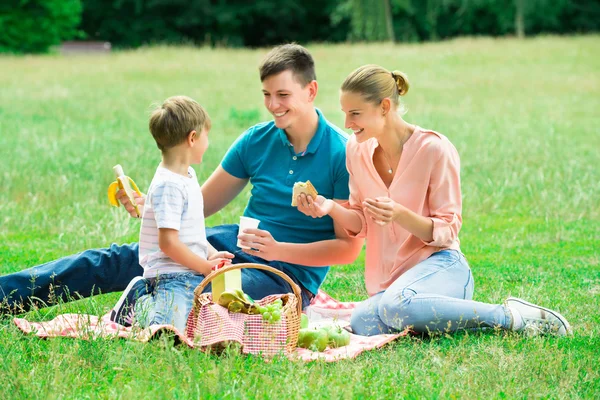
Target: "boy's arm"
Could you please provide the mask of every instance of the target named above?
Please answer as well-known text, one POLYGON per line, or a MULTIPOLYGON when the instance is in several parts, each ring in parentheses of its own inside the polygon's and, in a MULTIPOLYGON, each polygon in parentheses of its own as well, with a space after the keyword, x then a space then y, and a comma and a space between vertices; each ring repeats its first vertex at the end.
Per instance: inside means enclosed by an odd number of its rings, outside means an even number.
POLYGON ((158 233, 160 250, 175 262, 193 270, 205 276, 211 273, 211 268, 224 260, 216 259, 208 261, 202 258, 190 250, 179 238, 179 233, 176 229, 160 228, 158 233))
POLYGON ((219 165, 201 187, 204 204, 204 213, 205 217, 209 217, 219 211, 231 202, 244 188, 248 182, 248 179, 240 179, 230 174, 219 165))

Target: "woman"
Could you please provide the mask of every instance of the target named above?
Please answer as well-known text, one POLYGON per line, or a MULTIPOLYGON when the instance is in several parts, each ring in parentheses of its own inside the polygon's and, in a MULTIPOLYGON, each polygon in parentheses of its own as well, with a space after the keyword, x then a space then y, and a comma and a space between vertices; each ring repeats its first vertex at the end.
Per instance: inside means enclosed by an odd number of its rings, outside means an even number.
POLYGON ((369 298, 354 310, 351 322, 352 330, 360 336, 394 332, 409 327, 418 332, 452 332, 459 329, 500 328, 537 334, 570 335, 571 329, 566 319, 557 312, 510 297, 502 306, 472 301, 474 283, 468 263, 460 250, 458 235, 462 222, 462 202, 460 186, 460 161, 456 149, 445 136, 403 121, 399 97, 405 95, 410 86, 403 72, 390 72, 376 65, 366 65, 352 72, 342 84, 340 99, 342 109, 346 115, 345 126, 354 132, 346 147, 347 167, 350 174, 350 200, 347 208, 321 196, 314 200, 302 194, 298 200, 300 211, 315 218, 329 215, 353 237, 367 237, 365 277, 369 298))

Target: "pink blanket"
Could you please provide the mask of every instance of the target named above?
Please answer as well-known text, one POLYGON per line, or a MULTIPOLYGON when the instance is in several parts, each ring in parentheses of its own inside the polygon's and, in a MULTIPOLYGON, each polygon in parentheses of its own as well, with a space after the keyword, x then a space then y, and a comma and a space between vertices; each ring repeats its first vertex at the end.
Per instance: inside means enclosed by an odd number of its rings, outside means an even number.
MULTIPOLYGON (((31 334, 41 338, 60 337, 69 337, 89 340, 100 338, 122 338, 144 342, 149 341, 161 331, 169 331, 175 334, 179 341, 193 348, 194 344, 186 335, 171 325, 154 325, 144 329, 133 327, 125 327, 109 320, 109 313, 101 317, 83 314, 62 314, 50 321, 42 322, 31 322, 21 318, 14 318, 14 322, 21 331, 26 334, 31 334)), ((356 335, 351 335, 350 345, 333 349, 328 349, 323 352, 314 352, 307 349, 298 348, 293 356, 305 361, 320 360, 329 362, 349 358, 354 358, 364 351, 379 348, 401 336, 405 336, 407 331, 396 334, 384 334, 367 337, 356 335)), ((352 310, 358 303, 350 302, 339 302, 320 290, 306 310, 312 324, 321 322, 325 323, 331 320, 335 320, 341 325, 348 325, 352 310)))

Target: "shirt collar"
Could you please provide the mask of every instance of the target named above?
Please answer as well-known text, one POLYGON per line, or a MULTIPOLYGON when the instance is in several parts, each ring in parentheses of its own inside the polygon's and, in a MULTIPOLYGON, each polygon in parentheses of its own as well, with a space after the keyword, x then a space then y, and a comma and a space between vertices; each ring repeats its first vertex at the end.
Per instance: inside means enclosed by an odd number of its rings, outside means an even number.
MULTIPOLYGON (((325 130, 327 126, 327 121, 324 117, 321 111, 317 108, 315 108, 318 116, 318 124, 317 129, 306 150, 302 155, 316 152, 322 140, 325 130)), ((287 147, 291 145, 283 129, 278 129, 280 138, 283 145, 287 147)))

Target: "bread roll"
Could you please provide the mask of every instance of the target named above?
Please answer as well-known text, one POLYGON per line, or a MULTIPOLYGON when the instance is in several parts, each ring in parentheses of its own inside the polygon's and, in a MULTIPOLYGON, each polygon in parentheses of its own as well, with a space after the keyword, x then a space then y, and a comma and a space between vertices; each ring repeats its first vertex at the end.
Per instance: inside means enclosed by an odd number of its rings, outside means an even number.
POLYGON ((297 206, 297 196, 303 193, 308 196, 310 196, 315 200, 318 194, 318 193, 312 184, 308 179, 306 182, 296 182, 293 187, 292 201, 291 205, 295 207, 297 206))

